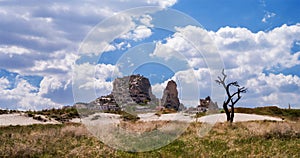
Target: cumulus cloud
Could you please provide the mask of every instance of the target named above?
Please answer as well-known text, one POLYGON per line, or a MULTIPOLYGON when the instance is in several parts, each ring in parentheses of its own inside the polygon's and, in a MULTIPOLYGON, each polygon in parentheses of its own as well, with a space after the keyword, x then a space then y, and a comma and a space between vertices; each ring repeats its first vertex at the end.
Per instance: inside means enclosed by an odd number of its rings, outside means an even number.
POLYGON ((237 80, 241 82, 241 85, 246 85, 249 89, 249 94, 245 94, 245 100, 240 103, 249 106, 256 106, 275 105, 284 106, 290 103, 296 106, 299 102, 295 94, 299 93, 299 76, 295 76, 279 74, 278 75, 272 74, 267 75, 263 72, 274 69, 277 71, 292 67, 300 64, 298 53, 291 53, 292 42, 299 40, 300 34, 300 26, 296 25, 286 26, 288 25, 283 25, 267 32, 262 31, 255 33, 253 33, 247 29, 243 28, 231 28, 227 27, 219 29, 217 32, 210 32, 210 33, 219 49, 221 55, 225 63, 230 80, 237 80))
POLYGON ((77 101, 83 101, 88 102, 96 98, 97 97, 109 94, 112 90, 112 80, 118 76, 121 76, 121 73, 119 71, 117 66, 109 64, 99 64, 95 65, 87 63, 83 63, 85 64, 81 64, 75 65, 73 76, 73 84, 74 100, 77 101))
POLYGON ((290 51, 293 42, 299 39, 300 31, 299 25, 294 25, 290 26, 284 25, 267 32, 263 32, 253 33, 247 29, 243 28, 230 28, 228 27, 222 28, 215 33, 213 32, 209 33, 214 37, 214 40, 218 46, 219 50, 221 54, 224 59, 225 63, 230 63, 232 64, 227 66, 240 66, 245 65, 255 67, 254 69, 259 67, 258 71, 261 71, 261 68, 266 68, 270 69, 274 67, 278 66, 282 68, 288 68, 293 66, 299 64, 298 58, 299 54, 291 54, 290 51))
POLYGON ((200 27, 189 25, 185 27, 175 27, 176 32, 172 36, 165 39, 166 42, 163 43, 160 41, 157 42, 155 50, 151 55, 160 57, 164 58, 168 60, 170 57, 174 57, 174 51, 179 53, 186 58, 191 67, 198 68, 210 67, 212 69, 220 69, 221 67, 222 61, 220 61, 220 56, 218 53, 217 48, 214 42, 208 32, 204 29, 200 27))
MULTIPOLYGON (((30 84, 25 80, 21 79, 19 79, 14 89, 8 89, 4 87, 0 86, 0 98, 2 106, 2 107, 19 109, 20 110, 34 110, 48 108, 56 108, 61 107, 61 104, 56 103, 51 101, 51 99, 42 97, 42 96, 37 93, 33 92, 37 90, 37 87, 35 87, 30 84)), ((8 84, 8 81, 2 78, 1 77, 0 84, 8 84)))
POLYGON ((152 35, 152 33, 151 29, 143 25, 139 25, 141 26, 137 26, 133 31, 126 34, 122 36, 122 38, 127 39, 131 39, 135 41, 141 40, 148 37, 152 35))
MULTIPOLYGON (((215 32, 212 31, 208 32, 200 28, 190 26, 183 28, 177 28, 178 32, 174 33, 171 37, 167 38, 165 43, 158 42, 155 50, 153 54, 165 58, 171 57, 174 53, 163 47, 167 47, 171 50, 173 49, 182 53, 193 67, 199 86, 201 92, 200 97, 204 97, 208 95, 216 95, 213 98, 221 102, 224 94, 220 93, 216 94, 215 80, 217 75, 221 75, 221 71, 217 71, 213 72, 206 64, 207 60, 207 56, 201 54, 201 52, 212 52, 216 50, 213 46, 218 47, 218 53, 223 60, 228 76, 228 82, 235 81, 239 81, 240 85, 246 86, 250 91, 244 95, 244 99, 239 104, 239 106, 261 106, 272 105, 283 106, 289 103, 296 106, 299 102, 297 95, 299 92, 299 76, 292 75, 274 74, 270 73, 266 74, 265 71, 274 70, 280 72, 280 71, 300 64, 299 57, 300 53, 291 53, 291 49, 295 41, 299 41, 300 33, 300 27, 298 24, 289 26, 283 25, 267 32, 262 31, 254 33, 245 28, 238 28, 224 27, 215 32), (193 47, 188 43, 186 39, 197 41, 193 47), (205 46, 210 41, 214 41, 210 45, 213 49, 205 46), (200 48, 200 53, 194 48, 200 48), (203 36, 204 38, 196 39, 203 36), (206 41, 205 37, 208 37, 206 41)), ((163 84, 154 86, 154 93, 163 86, 163 84)))

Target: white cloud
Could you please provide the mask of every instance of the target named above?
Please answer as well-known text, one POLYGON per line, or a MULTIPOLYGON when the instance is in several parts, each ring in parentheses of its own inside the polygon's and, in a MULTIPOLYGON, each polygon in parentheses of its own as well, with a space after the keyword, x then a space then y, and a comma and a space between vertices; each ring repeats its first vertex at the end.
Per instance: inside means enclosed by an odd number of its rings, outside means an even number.
POLYGON ((213 68, 220 67, 221 63, 217 48, 214 42, 209 34, 205 29, 198 27, 189 25, 185 27, 175 27, 176 31, 171 37, 165 38, 166 41, 163 45, 159 40, 156 44, 155 50, 151 56, 155 56, 164 58, 167 60, 174 56, 175 52, 181 54, 181 59, 183 55, 183 57, 187 59, 191 67, 197 68, 210 66, 208 67, 213 68))
POLYGON ((63 83, 57 78, 50 76, 45 76, 41 82, 40 85, 39 94, 41 95, 50 93, 50 92, 60 88, 64 87, 63 83))
POLYGON ((165 8, 169 7, 173 5, 178 1, 176 0, 147 0, 147 3, 150 4, 156 4, 154 5, 158 4, 160 7, 165 8))
POLYGON ((9 107, 13 107, 22 110, 32 110, 48 108, 56 108, 61 107, 61 105, 51 101, 51 99, 42 97, 42 96, 35 92, 33 92, 37 90, 37 87, 34 87, 26 81, 20 78, 17 82, 16 87, 13 89, 6 89, 2 87, 0 87, 0 99, 3 107, 4 106, 9 107))
POLYGON ((79 56, 73 53, 69 53, 62 51, 57 51, 59 52, 54 52, 54 53, 49 55, 49 58, 52 60, 46 59, 48 60, 38 60, 34 61, 35 63, 34 67, 33 67, 29 69, 30 73, 36 72, 34 73, 42 72, 46 72, 49 70, 56 70, 64 72, 67 72, 72 70, 72 66, 78 57, 79 56))
POLYGON ((9 80, 7 78, 3 77, 1 77, 0 80, 0 86, 3 90, 4 89, 8 88, 9 84, 9 80))
POLYGON ((245 66, 249 66, 253 67, 253 71, 261 71, 262 68, 271 68, 278 65, 282 68, 288 68, 293 66, 299 64, 298 54, 291 54, 290 51, 292 44, 295 40, 299 39, 300 35, 300 29, 299 25, 294 25, 290 26, 284 25, 267 32, 262 32, 254 33, 244 28, 231 28, 227 27, 219 29, 216 33, 210 31, 210 34, 214 39, 225 62, 225 65, 229 67, 245 66))
POLYGON ((274 105, 278 105, 282 107, 288 105, 288 103, 290 103, 295 106, 299 103, 299 99, 297 95, 300 91, 300 78, 297 76, 279 74, 277 75, 273 74, 267 75, 260 73, 256 78, 252 78, 246 81, 246 87, 248 87, 249 91, 253 97, 248 98, 244 101, 247 102, 252 102, 257 106, 274 105), (252 100, 255 96, 256 100, 252 100))
POLYGON ((271 12, 269 12, 267 11, 264 16, 262 20, 260 20, 264 23, 265 23, 271 18, 275 16, 276 16, 276 14, 271 12))
POLYGON ((152 21, 152 17, 150 15, 144 14, 146 15, 142 15, 140 19, 140 22, 144 25, 148 27, 152 27, 155 25, 151 24, 152 21))
POLYGON ((106 81, 121 75, 119 71, 118 70, 117 66, 109 64, 102 64, 92 65, 88 63, 83 63, 85 64, 77 65, 75 66, 73 80, 75 85, 73 86, 78 87, 79 91, 80 89, 85 90, 93 90, 98 91, 100 96, 109 94, 112 90, 112 81, 106 81))
POLYGON ((152 33, 151 29, 143 25, 140 25, 136 27, 132 32, 128 32, 127 34, 121 36, 121 38, 127 39, 131 39, 135 41, 138 41, 148 37, 152 35, 152 33))
MULTIPOLYGON (((205 61, 209 61, 198 53, 181 37, 187 37, 195 43, 195 48, 201 48, 202 52, 210 52, 215 50, 205 46, 205 39, 196 39, 200 37, 210 37, 219 50, 220 55, 225 63, 226 72, 228 75, 227 82, 235 81, 239 81, 240 85, 245 86, 249 89, 249 92, 243 95, 243 99, 238 104, 238 106, 261 106, 272 105, 283 106, 289 103, 295 106, 299 106, 298 94, 300 93, 299 76, 286 75, 280 74, 276 75, 271 73, 267 75, 263 72, 273 69, 278 71, 295 66, 300 64, 299 57, 299 53, 291 53, 291 47, 294 42, 299 40, 300 34, 300 25, 283 25, 267 32, 262 31, 254 33, 245 28, 235 28, 225 27, 220 29, 216 32, 206 32, 209 36, 205 35, 205 30, 195 27, 178 28, 176 33, 166 40, 165 44, 158 42, 155 50, 153 54, 165 58, 172 57, 174 51, 167 51, 172 49, 182 53, 194 69, 199 85, 202 97, 216 93, 215 84, 216 75, 221 75, 221 72, 214 72, 206 67, 205 61)), ((222 93, 217 92, 215 98, 220 104, 222 101, 222 93)), ((163 87, 162 85, 155 85, 154 92, 163 87)), ((223 92, 224 89, 219 90, 223 92)))
MULTIPOLYGON (((31 50, 27 58, 32 58, 38 54, 43 54, 45 59, 47 54, 57 51, 74 51, 85 36, 96 24, 102 20, 115 14, 120 11, 136 7, 154 6, 161 6, 162 3, 164 7, 168 7, 174 4, 175 2, 164 1, 154 2, 145 0, 141 1, 140 0, 118 1, 102 0, 101 2, 93 0, 91 1, 83 2, 75 0, 71 2, 54 1, 31 5, 31 3, 24 3, 23 1, 11 2, 4 5, 0 5, 0 10, 1 18, 0 25, 1 29, 0 34, 3 39, 0 44, 10 49, 9 53, 11 54, 11 50, 18 54, 27 53, 25 50, 31 50), (14 51, 16 47, 20 50, 14 51), (33 7, 38 5, 40 7, 33 7)), ((102 40, 104 43, 91 43, 87 46, 99 46, 95 49, 90 51, 96 53, 102 49, 106 51, 114 50, 115 48, 107 43, 116 36, 104 37, 102 33, 99 37, 107 40, 102 40)), ((119 33, 127 33, 113 30, 111 26, 114 26, 115 30, 121 28, 126 31, 126 27, 133 28, 131 20, 131 16, 126 16, 130 18, 123 21, 118 18, 116 22, 118 28, 114 25, 106 25, 106 29, 119 33), (130 24, 126 23, 127 20, 130 24)), ((151 35, 151 31, 141 26, 138 26, 134 33, 136 39, 143 38, 151 35)), ((148 27, 152 26, 151 22, 152 18, 148 15, 143 15, 140 20, 142 24, 148 27)), ((13 69, 8 69, 13 71, 13 69)))
POLYGON ((220 53, 224 60, 230 80, 235 80, 239 81, 241 85, 245 85, 249 90, 248 94, 246 94, 240 105, 254 106, 277 105, 281 106, 285 105, 289 102, 293 105, 297 105, 299 101, 296 94, 299 93, 299 78, 295 76, 279 74, 277 75, 273 74, 267 75, 263 73, 266 70, 270 70, 274 69, 278 71, 295 66, 300 64, 298 53, 293 54, 290 52, 293 42, 299 40, 300 34, 300 26, 298 25, 286 26, 288 25, 283 25, 267 32, 262 31, 255 33, 253 33, 247 29, 243 28, 233 28, 227 27, 219 29, 217 32, 210 32, 219 49, 220 53))
POLYGON ((0 53, 7 54, 8 54, 12 56, 14 54, 22 55, 23 54, 28 54, 30 53, 30 49, 29 51, 28 49, 16 46, 2 45, 0 45, 0 53))

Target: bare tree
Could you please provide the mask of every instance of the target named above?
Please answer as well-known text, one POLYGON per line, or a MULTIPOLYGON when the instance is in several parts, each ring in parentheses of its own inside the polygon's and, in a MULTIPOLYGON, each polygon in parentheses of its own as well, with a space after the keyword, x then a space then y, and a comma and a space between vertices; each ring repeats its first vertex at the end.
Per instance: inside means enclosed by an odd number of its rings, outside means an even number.
POLYGON ((218 84, 223 86, 226 91, 227 96, 224 102, 223 103, 223 108, 225 112, 227 117, 227 121, 233 122, 234 114, 234 106, 241 98, 241 93, 246 93, 248 88, 242 87, 241 88, 237 81, 233 82, 231 82, 227 84, 225 82, 227 76, 224 71, 224 68, 222 71, 222 77, 218 76, 218 78, 219 79, 215 80, 218 84), (229 88, 234 87, 236 88, 235 91, 233 91, 229 88), (232 108, 231 109, 231 111, 229 111, 228 107, 232 108))

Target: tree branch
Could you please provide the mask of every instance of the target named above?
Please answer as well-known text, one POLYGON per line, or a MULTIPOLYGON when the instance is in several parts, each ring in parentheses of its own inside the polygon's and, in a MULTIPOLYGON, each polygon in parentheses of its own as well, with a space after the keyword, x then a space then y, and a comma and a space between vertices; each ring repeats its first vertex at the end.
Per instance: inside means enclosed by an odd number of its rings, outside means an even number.
POLYGON ((218 78, 218 80, 214 80, 220 85, 222 85, 226 90, 226 86, 225 81, 227 76, 224 71, 224 69, 222 69, 222 76, 223 74, 222 79, 219 75, 218 78))
POLYGON ((246 93, 248 88, 242 87, 241 88, 237 81, 233 82, 231 82, 227 84, 225 82, 227 76, 224 71, 224 69, 222 69, 222 76, 218 76, 217 78, 219 79, 215 80, 218 84, 223 86, 225 90, 227 95, 227 99, 223 102, 223 107, 226 113, 227 117, 227 121, 233 121, 234 113, 234 106, 241 98, 241 93, 246 93), (237 91, 232 94, 231 95, 230 88, 233 86, 237 88, 237 91), (228 106, 231 107, 231 115, 228 109, 228 106))

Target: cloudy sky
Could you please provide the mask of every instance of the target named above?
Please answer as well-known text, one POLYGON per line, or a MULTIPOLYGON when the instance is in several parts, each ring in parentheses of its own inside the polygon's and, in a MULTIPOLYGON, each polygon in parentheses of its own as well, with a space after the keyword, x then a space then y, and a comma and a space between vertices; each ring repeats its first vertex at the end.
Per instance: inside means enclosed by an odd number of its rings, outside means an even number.
POLYGON ((168 80, 173 79, 177 81, 181 101, 190 106, 197 104, 197 99, 211 95, 215 101, 222 101, 222 91, 214 81, 216 77, 224 66, 228 81, 237 81, 248 88, 248 93, 244 95, 238 106, 250 107, 276 105, 282 107, 287 107, 289 103, 293 108, 300 108, 300 18, 299 14, 300 4, 299 0, 278 0, 274 1, 260 0, 230 0, 226 1, 208 0, 109 0, 70 1, 0 0, 0 109, 40 109, 70 105, 78 101, 89 101, 99 96, 108 94, 112 89, 112 80, 117 77, 138 73, 150 78, 154 93, 159 97, 168 80))

